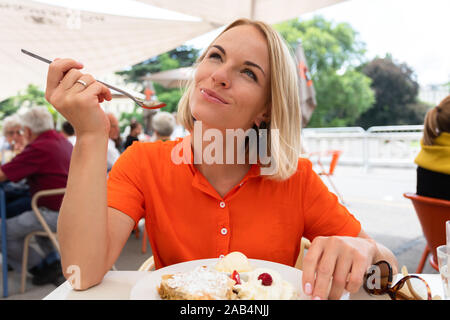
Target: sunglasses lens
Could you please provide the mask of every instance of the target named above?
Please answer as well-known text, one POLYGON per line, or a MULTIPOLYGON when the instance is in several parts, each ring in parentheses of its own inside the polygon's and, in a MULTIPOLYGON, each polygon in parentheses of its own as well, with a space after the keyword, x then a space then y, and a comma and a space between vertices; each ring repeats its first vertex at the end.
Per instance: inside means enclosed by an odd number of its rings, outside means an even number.
POLYGON ((408 276, 399 281, 393 288, 393 294, 396 300, 428 300, 429 296, 429 290, 425 281, 419 278, 408 276))

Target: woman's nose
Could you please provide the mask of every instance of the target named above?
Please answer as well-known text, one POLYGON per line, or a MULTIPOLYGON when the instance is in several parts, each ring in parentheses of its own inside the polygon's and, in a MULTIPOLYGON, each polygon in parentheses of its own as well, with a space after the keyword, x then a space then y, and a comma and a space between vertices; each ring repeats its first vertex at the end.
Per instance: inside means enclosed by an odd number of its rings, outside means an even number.
POLYGON ((214 85, 219 86, 226 88, 230 87, 231 83, 231 80, 229 75, 229 71, 226 66, 222 66, 214 72, 211 76, 214 83, 214 85))

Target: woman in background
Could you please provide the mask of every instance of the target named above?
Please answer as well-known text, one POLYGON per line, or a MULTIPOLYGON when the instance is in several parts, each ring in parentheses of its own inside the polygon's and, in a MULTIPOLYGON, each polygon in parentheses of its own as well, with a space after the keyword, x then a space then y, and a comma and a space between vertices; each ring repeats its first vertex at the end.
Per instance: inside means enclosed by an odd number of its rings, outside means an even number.
POLYGON ((139 122, 135 121, 134 121, 130 123, 130 132, 126 139, 125 144, 124 142, 123 150, 125 150, 130 146, 131 146, 134 141, 139 141, 138 135, 139 136, 142 132, 142 126, 139 122))
POLYGON ((415 162, 418 166, 417 171, 417 194, 423 196, 437 198, 446 200, 450 200, 450 94, 437 106, 427 112, 424 123, 423 139, 421 141, 421 150, 415 160, 415 162))

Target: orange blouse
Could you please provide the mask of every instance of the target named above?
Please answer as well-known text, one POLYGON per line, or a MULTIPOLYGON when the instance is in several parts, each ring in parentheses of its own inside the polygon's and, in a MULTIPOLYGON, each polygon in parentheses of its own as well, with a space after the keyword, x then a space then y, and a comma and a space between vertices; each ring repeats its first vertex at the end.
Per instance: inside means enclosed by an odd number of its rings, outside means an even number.
MULTIPOLYGON (((304 159, 299 159, 297 172, 285 181, 272 181, 261 176, 259 165, 253 165, 244 178, 222 198, 193 164, 175 164, 171 159, 172 149, 180 141, 136 142, 122 154, 109 173, 107 190, 108 194, 108 206, 116 209, 130 216, 137 224, 141 218, 145 218, 146 228, 157 268, 195 259, 215 258, 233 251, 240 251, 250 258, 268 260, 294 266, 300 249, 300 241, 302 236, 312 241, 317 236, 357 236, 361 229, 361 225, 326 187, 318 175, 313 171, 311 161, 304 159)), ((192 158, 192 154, 185 156, 192 158)))

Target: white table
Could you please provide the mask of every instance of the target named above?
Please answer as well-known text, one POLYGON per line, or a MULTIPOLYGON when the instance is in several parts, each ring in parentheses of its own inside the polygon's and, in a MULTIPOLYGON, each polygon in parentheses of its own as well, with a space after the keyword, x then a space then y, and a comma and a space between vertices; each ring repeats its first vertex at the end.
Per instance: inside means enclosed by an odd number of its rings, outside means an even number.
MULTIPOLYGON (((43 299, 46 300, 129 300, 131 290, 138 281, 148 273, 147 271, 109 271, 105 276, 102 282, 96 286, 84 291, 75 291, 67 281, 61 285, 43 299)), ((433 296, 438 295, 443 298, 443 289, 440 276, 439 274, 421 274, 420 276, 427 281, 431 289, 433 296)), ((351 300, 390 300, 389 295, 377 296, 370 296, 361 288, 358 293, 352 294, 348 297, 351 300)), ((398 275, 396 276, 400 277, 403 275, 398 275)))

